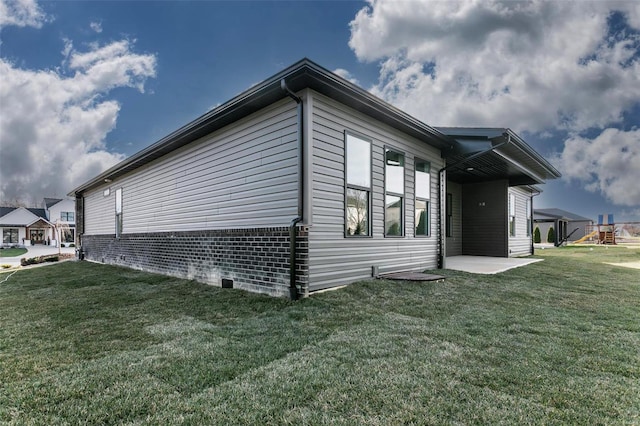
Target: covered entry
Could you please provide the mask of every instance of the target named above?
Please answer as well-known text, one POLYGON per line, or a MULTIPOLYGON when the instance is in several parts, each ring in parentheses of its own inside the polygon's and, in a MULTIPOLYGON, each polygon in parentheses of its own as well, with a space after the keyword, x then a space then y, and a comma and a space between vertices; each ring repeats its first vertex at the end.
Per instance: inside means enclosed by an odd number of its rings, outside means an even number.
POLYGON ((548 179, 560 178, 560 173, 511 130, 502 128, 437 128, 442 132, 453 137, 457 145, 446 158, 446 166, 440 171, 441 219, 443 239, 441 243, 442 263, 444 267, 447 257, 460 255, 506 257, 532 254, 533 197, 541 192, 534 185, 543 183, 548 179))

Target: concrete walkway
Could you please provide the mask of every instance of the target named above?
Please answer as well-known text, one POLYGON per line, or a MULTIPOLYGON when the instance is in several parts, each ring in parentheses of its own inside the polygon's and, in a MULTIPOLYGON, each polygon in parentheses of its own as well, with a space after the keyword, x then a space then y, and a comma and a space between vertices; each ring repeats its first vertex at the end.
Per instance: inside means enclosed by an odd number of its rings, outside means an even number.
POLYGON ((478 256, 452 256, 446 258, 445 265, 445 269, 461 271, 479 274, 495 274, 526 265, 544 260, 543 259, 521 258, 509 258, 478 256))
MULTIPOLYGON (((0 265, 8 264, 14 266, 20 266, 20 258, 31 258, 41 256, 50 255, 54 255, 59 253, 58 247, 49 246, 43 245, 26 246, 25 248, 29 251, 28 252, 18 256, 12 257, 0 257, 0 265)), ((60 247, 60 253, 67 254, 75 254, 75 247, 60 247)))

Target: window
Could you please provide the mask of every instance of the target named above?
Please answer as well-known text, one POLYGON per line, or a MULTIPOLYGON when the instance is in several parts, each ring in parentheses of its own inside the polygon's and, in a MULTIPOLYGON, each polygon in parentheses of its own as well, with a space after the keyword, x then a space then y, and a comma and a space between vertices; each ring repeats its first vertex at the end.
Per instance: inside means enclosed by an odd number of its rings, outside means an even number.
POLYGON ((385 236, 403 236, 403 212, 404 190, 404 154, 387 149, 385 149, 385 236))
POLYGON ((115 230, 116 238, 120 237, 122 233, 123 222, 122 219, 122 188, 117 188, 115 194, 115 230))
POLYGON ((16 244, 18 243, 19 231, 17 228, 6 228, 4 229, 3 230, 3 244, 16 244))
POLYGON ((350 134, 346 134, 346 181, 345 202, 346 206, 345 211, 345 234, 348 236, 370 236, 370 203, 371 181, 371 142, 350 134))
POLYGON ((430 233, 429 214, 430 184, 430 163, 416 158, 415 163, 415 236, 428 236, 430 233))
POLYGON ((531 236, 532 223, 531 210, 531 199, 527 199, 526 205, 527 225, 527 236, 531 236))
POLYGON ((62 241, 66 243, 74 243, 75 237, 74 238, 75 230, 73 229, 65 229, 63 230, 62 231, 62 241))
POLYGON ((74 222, 74 212, 61 212, 61 221, 72 222, 74 222))
POLYGON ((446 237, 453 237, 453 198, 451 193, 447 193, 446 196, 446 237))
POLYGON ((509 194, 509 230, 510 236, 515 236, 516 234, 516 202, 515 195, 513 194, 509 194))

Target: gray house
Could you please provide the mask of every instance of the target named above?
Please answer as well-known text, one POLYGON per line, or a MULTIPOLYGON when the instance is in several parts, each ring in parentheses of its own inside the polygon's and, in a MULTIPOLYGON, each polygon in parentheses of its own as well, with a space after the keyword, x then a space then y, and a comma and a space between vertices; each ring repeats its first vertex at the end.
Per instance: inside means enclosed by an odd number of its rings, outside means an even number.
POLYGON ((434 129, 305 58, 181 128, 70 192, 76 199, 77 237, 85 259, 200 280, 208 283, 297 298, 313 291, 342 285, 380 273, 423 270, 446 266, 446 256, 459 254, 511 256, 531 253, 531 196, 538 191, 532 186, 560 176, 558 172, 509 129, 434 129))
POLYGON ((554 244, 559 244, 559 242, 568 237, 567 241, 575 241, 585 236, 593 230, 593 220, 568 211, 556 208, 550 208, 546 209, 534 209, 534 220, 535 226, 539 228, 542 241, 545 242, 548 234, 549 228, 554 228, 555 239, 554 244))

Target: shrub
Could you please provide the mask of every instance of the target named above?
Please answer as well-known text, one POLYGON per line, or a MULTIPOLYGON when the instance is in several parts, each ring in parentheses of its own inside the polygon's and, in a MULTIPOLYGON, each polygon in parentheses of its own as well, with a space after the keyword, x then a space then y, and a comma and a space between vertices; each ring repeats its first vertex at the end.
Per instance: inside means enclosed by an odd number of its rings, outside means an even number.
POLYGON ((555 231, 554 227, 550 227, 547 236, 547 242, 550 243, 555 243, 555 231))
POLYGON ((536 226, 535 230, 534 228, 534 243, 541 243, 541 235, 539 227, 536 226))
POLYGON ((30 258, 21 258, 20 262, 22 266, 26 266, 30 265, 39 264, 45 262, 55 262, 59 260, 59 259, 58 255, 52 255, 48 256, 42 256, 30 258))

